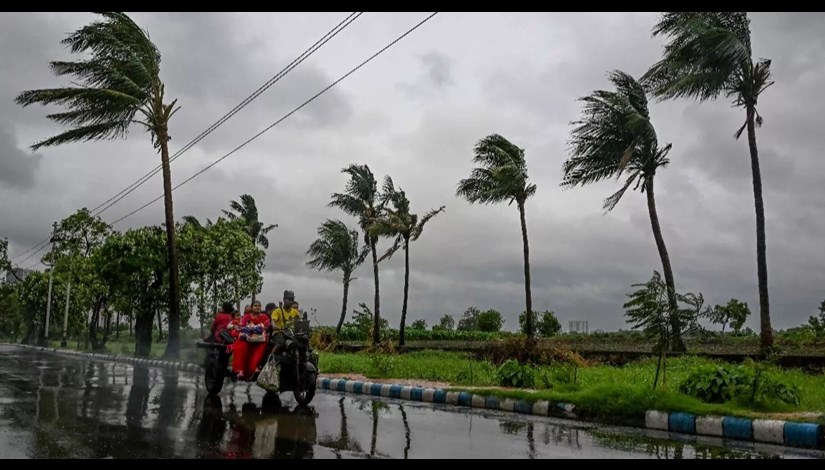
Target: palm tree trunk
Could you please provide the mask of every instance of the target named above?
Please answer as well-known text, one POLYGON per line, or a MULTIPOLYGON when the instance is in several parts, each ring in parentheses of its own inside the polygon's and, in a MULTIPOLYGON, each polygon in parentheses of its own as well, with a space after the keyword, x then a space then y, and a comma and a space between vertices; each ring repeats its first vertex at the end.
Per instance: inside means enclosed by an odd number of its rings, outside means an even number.
POLYGON ((405 255, 405 271, 404 288, 400 329, 399 336, 399 346, 403 346, 405 343, 405 326, 408 303, 409 279, 409 275, 410 271, 409 266, 409 238, 407 238, 404 245, 405 255))
POLYGON ((378 262, 376 248, 376 241, 371 238, 370 245, 372 255, 374 278, 375 297, 374 298, 374 313, 373 340, 373 345, 378 345, 380 342, 380 299, 379 276, 378 262))
POLYGON ((174 217, 173 212, 172 187, 168 145, 169 138, 165 126, 158 133, 157 137, 160 142, 164 191, 165 218, 167 237, 167 250, 169 274, 169 311, 168 315, 169 329, 167 346, 164 356, 168 358, 177 358, 179 353, 180 307, 179 303, 180 297, 180 286, 174 217))
MULTIPOLYGON (((671 311, 675 313, 678 308, 675 287, 675 282, 669 256, 662 233, 655 202, 654 186, 653 175, 645 178, 645 189, 647 196, 647 203, 652 230, 662 264, 667 289, 668 301, 671 311)), ((675 352, 683 352, 687 350, 681 335, 682 326, 675 321, 675 316, 671 316, 674 320, 671 324, 671 328, 673 332, 673 337, 671 340, 671 350, 675 352)))
POLYGON ((343 278, 343 288, 344 286, 342 309, 340 318, 336 328, 336 333, 340 334, 343 324, 345 319, 348 299, 348 293, 350 281, 350 273, 345 271, 343 278))
POLYGON ((520 216, 521 228, 523 240, 524 266, 525 289, 526 301, 526 332, 529 340, 534 339, 534 323, 532 307, 531 284, 530 277, 529 248, 525 212, 524 201, 518 201, 518 205, 520 216))
POLYGON ((773 335, 770 317, 767 265, 766 256, 766 241, 765 222, 761 175, 755 131, 755 110, 752 106, 747 108, 747 124, 748 142, 750 151, 756 219, 758 285, 760 308, 760 346, 764 351, 773 345, 773 335))

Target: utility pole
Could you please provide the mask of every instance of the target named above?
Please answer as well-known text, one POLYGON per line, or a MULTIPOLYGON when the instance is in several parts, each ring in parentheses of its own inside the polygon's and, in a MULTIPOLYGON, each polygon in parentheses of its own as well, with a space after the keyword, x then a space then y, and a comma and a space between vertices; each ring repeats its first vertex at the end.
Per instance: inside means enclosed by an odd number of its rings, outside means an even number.
POLYGON ((68 319, 70 300, 70 294, 71 284, 69 281, 67 284, 66 297, 65 314, 64 312, 63 327, 61 345, 61 347, 67 347, 67 333, 68 319))
MULTIPOLYGON (((49 276, 48 293, 46 314, 44 334, 41 345, 46 347, 48 344, 48 340, 50 321, 50 316, 52 293, 54 264, 53 259, 49 269, 49 276)), ((53 222, 53 233, 50 241, 52 245, 52 252, 53 252, 57 226, 57 222, 53 222)))

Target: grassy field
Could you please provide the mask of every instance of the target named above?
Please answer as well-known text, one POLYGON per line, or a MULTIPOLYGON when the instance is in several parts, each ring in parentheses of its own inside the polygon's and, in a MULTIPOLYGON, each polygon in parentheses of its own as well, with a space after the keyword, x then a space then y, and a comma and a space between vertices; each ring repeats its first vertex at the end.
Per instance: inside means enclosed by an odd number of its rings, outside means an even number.
POLYGON ((754 405, 741 402, 710 404, 678 392, 678 387, 695 368, 718 363, 711 360, 695 357, 682 357, 668 361, 666 390, 651 391, 656 365, 655 360, 645 359, 620 367, 600 365, 574 369, 570 366, 542 366, 533 368, 536 378, 536 390, 491 388, 498 386, 495 366, 489 362, 473 360, 468 354, 440 351, 423 351, 399 355, 388 355, 320 353, 320 365, 321 373, 362 374, 370 378, 390 378, 417 379, 450 383, 458 390, 475 390, 504 397, 521 398, 530 401, 542 399, 572 403, 590 416, 606 419, 633 416, 651 409, 709 414, 757 417, 767 415, 789 417, 811 421, 812 417, 802 417, 800 412, 825 412, 825 375, 809 375, 797 370, 785 370, 770 368, 770 374, 785 383, 799 387, 801 399, 799 406, 770 401, 754 405))

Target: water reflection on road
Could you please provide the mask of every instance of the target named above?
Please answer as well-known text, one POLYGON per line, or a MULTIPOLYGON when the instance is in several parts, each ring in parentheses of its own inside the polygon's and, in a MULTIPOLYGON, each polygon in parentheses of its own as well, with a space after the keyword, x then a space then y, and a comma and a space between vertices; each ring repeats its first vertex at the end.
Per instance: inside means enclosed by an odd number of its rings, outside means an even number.
POLYGON ((732 445, 721 441, 624 428, 607 428, 581 423, 479 410, 456 410, 434 405, 319 392, 310 407, 298 407, 290 394, 268 395, 252 384, 227 384, 221 396, 207 396, 199 374, 68 357, 0 345, 4 361, 0 362, 0 458, 451 458, 728 458, 823 457, 823 453, 749 444, 732 445))

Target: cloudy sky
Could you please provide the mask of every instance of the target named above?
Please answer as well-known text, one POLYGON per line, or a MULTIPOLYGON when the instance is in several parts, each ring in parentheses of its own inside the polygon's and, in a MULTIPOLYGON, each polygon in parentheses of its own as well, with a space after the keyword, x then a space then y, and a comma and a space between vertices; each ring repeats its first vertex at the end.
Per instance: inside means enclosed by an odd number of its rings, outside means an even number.
MULTIPOLYGON (((175 192, 175 216, 217 217, 230 201, 247 192, 256 198, 264 222, 281 224, 270 236, 263 298, 275 300, 286 287, 295 291, 304 308, 316 307, 320 321, 332 324, 340 311, 341 287, 338 273, 317 273, 305 267, 305 252, 324 218, 340 218, 355 227, 354 220, 326 206, 331 193, 341 191, 346 180, 339 170, 350 163, 367 163, 380 179, 388 173, 409 194, 414 212, 445 205, 447 211, 432 221, 411 251, 410 321, 422 317, 432 324, 445 312, 458 318, 469 305, 501 310, 510 329, 524 306, 522 251, 518 214, 515 206, 472 206, 454 196, 456 183, 470 172, 473 143, 490 133, 500 133, 526 150, 529 172, 539 191, 526 207, 531 248, 534 308, 555 310, 562 322, 587 319, 591 330, 625 328, 621 306, 631 284, 647 280, 660 266, 642 194, 629 192, 613 213, 603 215, 600 201, 618 188, 616 181, 563 191, 559 187, 571 121, 579 117, 578 97, 607 86, 606 71, 619 68, 638 77, 660 56, 662 43, 649 37, 655 13, 441 13, 330 91, 240 151, 175 192)), ((753 14, 753 45, 756 56, 771 58, 775 82, 758 104, 766 124, 757 132, 765 192, 770 293, 774 327, 785 328, 803 323, 825 296, 825 197, 821 110, 825 104, 825 13, 753 14)), ((160 163, 145 133, 136 126, 127 140, 71 145, 32 153, 27 146, 58 131, 39 106, 23 109, 12 102, 21 90, 67 83, 49 74, 47 62, 70 57, 59 41, 92 17, 74 13, 7 13, 0 16, 0 60, 6 67, 0 78, 0 237, 8 237, 13 257, 47 236, 51 224, 84 206, 93 208, 160 163)), ((758 330, 754 210, 747 144, 732 137, 745 115, 722 100, 716 103, 670 102, 651 106, 660 141, 672 142, 671 165, 656 176, 659 213, 679 292, 702 292, 710 303, 723 303, 733 296, 747 302, 755 312, 747 325, 758 330)), ((347 15, 339 13, 179 13, 138 13, 132 17, 147 28, 163 55, 161 72, 169 95, 183 106, 170 125, 174 153, 285 66, 347 15)), ((366 13, 273 87, 172 165, 173 181, 180 182, 295 108, 428 15, 424 13, 366 13)), ((382 312, 393 323, 399 322, 403 277, 403 256, 381 264, 382 312)), ((160 174, 102 215, 111 222, 161 193, 160 174)), ((350 308, 372 300, 371 269, 364 265, 350 291, 350 308)), ((164 221, 160 202, 115 226, 120 230, 164 221)))

